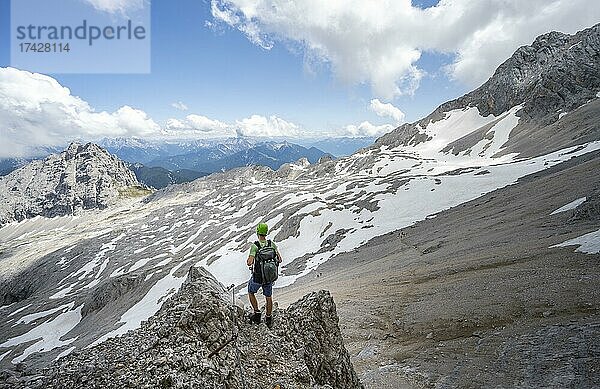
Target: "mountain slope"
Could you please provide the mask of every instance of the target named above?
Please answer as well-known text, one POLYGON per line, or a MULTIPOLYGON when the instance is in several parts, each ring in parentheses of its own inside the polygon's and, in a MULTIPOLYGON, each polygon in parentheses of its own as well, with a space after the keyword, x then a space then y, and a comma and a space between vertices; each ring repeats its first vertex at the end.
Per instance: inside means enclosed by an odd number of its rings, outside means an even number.
MULTIPOLYGON (((528 215, 529 206, 537 216, 544 205, 537 196, 544 190, 524 190, 516 208, 495 208, 511 221, 512 230, 484 223, 489 213, 477 213, 483 206, 482 197, 501 188, 511 189, 524 177, 541 176, 564 169, 577 158, 588 158, 600 149, 599 134, 592 129, 597 97, 549 125, 540 124, 547 135, 539 141, 557 150, 544 155, 519 140, 518 155, 506 152, 506 144, 516 137, 516 128, 522 124, 524 106, 537 107, 536 93, 514 106, 485 116, 476 105, 454 108, 431 119, 403 126, 370 147, 345 158, 309 165, 305 162, 288 164, 275 171, 267 167, 250 166, 212 175, 185 184, 169 186, 123 209, 112 209, 75 219, 70 218, 30 220, 0 228, 0 300, 5 319, 0 321, 0 366, 7 367, 23 362, 42 367, 61 356, 137 328, 160 309, 163 302, 183 284, 188 266, 206 267, 223 284, 234 284, 241 294, 249 275, 245 261, 257 222, 267 222, 284 258, 277 287, 300 287, 302 282, 316 283, 315 278, 335 258, 344 258, 346 266, 336 268, 342 273, 360 259, 360 248, 370 241, 380 242, 394 252, 401 250, 394 244, 395 232, 420 222, 429 227, 414 238, 414 247, 429 236, 438 238, 420 248, 423 254, 447 253, 452 255, 430 266, 426 258, 387 256, 385 250, 370 250, 374 261, 386 256, 381 268, 372 269, 372 281, 363 288, 352 289, 346 298, 360 307, 360 297, 366 294, 381 295, 376 286, 385 281, 387 269, 407 265, 402 279, 395 279, 385 290, 387 294, 404 293, 412 305, 379 305, 367 295, 368 311, 363 318, 346 317, 341 329, 353 337, 354 358, 367 358, 375 352, 358 348, 370 340, 394 342, 399 333, 379 333, 370 319, 383 318, 419 336, 401 339, 410 343, 395 356, 385 355, 403 361, 435 339, 422 315, 436 313, 418 301, 426 301, 428 289, 420 289, 439 275, 452 279, 453 271, 461 271, 460 277, 476 273, 478 260, 482 271, 491 271, 487 265, 507 268, 510 263, 498 263, 478 255, 471 259, 459 248, 494 254, 511 253, 518 249, 519 237, 511 234, 528 215), (581 143, 565 147, 565 136, 551 137, 551 126, 580 129, 575 119, 584 117, 592 127, 589 138, 581 138, 581 143), (468 218, 440 219, 440 229, 435 228, 439 213, 475 200, 468 218), (464 246, 472 235, 482 235, 488 230, 494 231, 492 236, 475 247, 464 246), (502 252, 506 240, 517 239, 512 251, 502 252), (364 325, 359 334, 351 330, 362 320, 364 325), (405 316, 417 320, 416 325, 400 320, 405 316), (394 306, 414 311, 389 311, 394 306), (411 301, 411 290, 419 293, 411 301), (445 251, 456 246, 458 251, 445 251)), ((579 239, 600 228, 595 218, 585 225, 545 230, 538 241, 554 245, 579 239)), ((570 181, 554 205, 557 209, 586 195, 570 181)), ((451 316, 433 327, 458 336, 465 320, 451 316)), ((435 293, 453 295, 460 304, 470 284, 453 289, 454 283, 435 293)), ((557 257, 583 259, 573 248, 554 248, 557 257)), ((575 176, 597 186, 598 175, 589 169, 575 176)), ((468 364, 469 359, 456 352, 460 367, 468 364)), ((499 275, 492 272, 490 284, 501 285, 499 275)), ((564 90, 565 101, 582 93, 564 90)), ((345 281, 360 283, 359 274, 353 274, 345 281)), ((542 68, 542 79, 552 72, 552 66, 542 68)), ((499 331, 500 322, 493 322, 488 331, 499 331)), ((592 44, 590 58, 600 61, 592 44)), ((409 374, 418 365, 401 366, 409 374)), ((581 205, 593 210, 595 206, 586 200, 581 205)), ((597 27, 584 33, 598 36, 597 27)), ((512 258, 508 254, 497 258, 505 262, 512 258)), ((452 306, 452 301, 442 301, 441 307, 452 306)), ((529 226, 544 222, 536 217, 529 226)), ((486 305, 487 294, 481 294, 482 304, 486 305)), ((525 283, 524 295, 532 285, 525 283)), ((503 201, 510 205, 510 196, 503 201)))
POLYGON ((312 290, 328 288, 336 300, 346 346, 353 357, 352 361, 365 386, 374 388, 403 383, 411 387, 598 387, 600 379, 595 370, 600 354, 593 345, 600 343, 600 289, 599 246, 595 251, 578 243, 564 249, 555 245, 600 230, 600 182, 597 173, 600 168, 600 151, 595 151, 522 178, 516 183, 432 216, 411 226, 373 239, 356 250, 340 254, 319 267, 317 275, 310 275, 276 293, 281 307, 312 290))
POLYGON ((98 143, 113 154, 125 161, 133 163, 141 163, 145 165, 162 167, 172 171, 186 167, 177 165, 179 156, 187 156, 187 160, 193 157, 204 162, 221 158, 249 148, 258 142, 252 138, 236 137, 237 138, 187 140, 179 139, 148 140, 137 138, 105 138, 98 143))
POLYGON ((43 160, 36 160, 0 179, 0 226, 13 221, 18 221, 37 216, 51 217, 76 214, 79 210, 90 209, 103 209, 112 204, 130 188, 141 186, 134 175, 122 162, 99 147, 90 143, 83 145, 74 142, 62 153, 52 155, 43 160))
POLYGON ((275 170, 280 168, 283 164, 297 161, 302 158, 306 158, 311 163, 316 163, 321 158, 328 155, 317 148, 312 147, 308 149, 297 145, 286 142, 279 143, 271 142, 266 143, 259 144, 249 149, 241 151, 216 161, 211 162, 200 165, 204 170, 213 172, 227 170, 237 167, 253 165, 266 166, 275 170))
POLYGON ((532 45, 519 48, 508 60, 501 64, 492 77, 480 87, 464 96, 441 105, 428 116, 418 122, 406 124, 377 140, 376 145, 398 146, 419 144, 431 138, 425 128, 448 118, 453 112, 476 109, 479 116, 485 119, 464 132, 465 137, 460 137, 446 147, 445 152, 465 153, 494 134, 484 125, 493 123, 515 107, 519 107, 515 115, 520 118, 518 124, 513 127, 497 155, 515 153, 530 157, 598 139, 600 132, 600 125, 596 119, 600 114, 598 104, 586 105, 597 98, 600 90, 600 24, 572 35, 553 32, 538 37, 532 45), (553 141, 540 144, 534 142, 542 142, 551 136, 553 141))
POLYGON ((185 169, 172 171, 159 167, 148 167, 138 163, 134 164, 130 164, 129 167, 134 173, 137 179, 143 184, 156 189, 160 189, 172 184, 177 184, 192 181, 200 177, 208 175, 208 173, 199 172, 185 169))
POLYGON ((30 162, 23 158, 6 158, 4 159, 0 159, 0 176, 4 176, 21 167, 30 162))

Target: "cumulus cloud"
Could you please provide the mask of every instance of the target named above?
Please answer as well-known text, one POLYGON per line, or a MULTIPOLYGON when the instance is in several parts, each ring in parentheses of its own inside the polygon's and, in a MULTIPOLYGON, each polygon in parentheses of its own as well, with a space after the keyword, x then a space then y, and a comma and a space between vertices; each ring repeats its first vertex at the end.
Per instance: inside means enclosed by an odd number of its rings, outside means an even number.
MULTIPOLYGON (((72 140, 93 141, 106 137, 125 137, 187 139, 209 139, 242 136, 267 138, 271 137, 302 138, 321 136, 337 137, 342 136, 379 136, 392 130, 394 126, 390 124, 376 125, 366 121, 356 125, 348 125, 330 133, 317 133, 274 115, 268 116, 254 115, 228 123, 196 114, 191 114, 184 117, 168 119, 162 128, 143 111, 126 105, 113 112, 96 111, 84 100, 71 94, 70 90, 59 83, 52 77, 11 68, 0 68, 0 158, 31 156, 39 146, 63 146, 72 140)), ((398 119, 402 118, 401 111, 390 104, 384 104, 377 100, 371 103, 373 111, 398 119)))
POLYGON ((187 116, 183 119, 178 119, 174 118, 167 120, 164 133, 169 136, 176 137, 213 138, 242 136, 253 137, 302 137, 306 135, 306 130, 295 124, 273 115, 268 117, 258 115, 254 115, 231 123, 227 123, 212 119, 205 116, 192 114, 187 116))
POLYGON ((388 117, 393 118, 397 125, 403 123, 406 115, 401 110, 390 103, 383 103, 378 99, 372 99, 370 102, 369 109, 377 115, 381 117, 388 117))
POLYGON ((316 61, 328 63, 338 79, 353 84, 361 83, 370 84, 375 96, 390 100, 398 95, 414 93, 425 73, 418 65, 422 52, 452 54, 454 59, 447 68, 451 77, 459 80, 470 86, 477 86, 491 76, 496 67, 511 55, 519 46, 531 43, 536 36, 552 30, 557 30, 569 33, 591 26, 600 20, 600 3, 596 0, 531 0, 527 1, 507 0, 441 0, 437 6, 424 9, 413 6, 410 0, 381 0, 377 1, 343 0, 293 2, 286 0, 210 0, 213 18, 241 31, 254 43, 269 50, 276 41, 297 45, 304 50, 307 64, 316 61))
POLYGON ((239 136, 262 137, 298 137, 302 135, 302 132, 299 126, 273 115, 267 118, 259 115, 252 115, 251 117, 236 121, 236 130, 239 136))
POLYGON ((181 120, 174 118, 167 120, 165 128, 164 134, 168 136, 183 138, 210 138, 233 137, 237 135, 232 125, 200 115, 192 114, 181 120))
POLYGON ((143 8, 147 0, 84 0, 94 6, 98 10, 114 14, 115 13, 127 14, 127 12, 137 10, 143 8))
POLYGON ((171 102, 171 106, 176 109, 179 110, 183 111, 187 111, 188 110, 188 106, 182 102, 180 101, 172 103, 171 102))
POLYGON ((43 75, 10 68, 0 68, 0 157, 26 156, 36 146, 60 146, 73 139, 87 139, 92 140, 104 137, 135 136, 142 137, 158 135, 161 131, 160 126, 147 116, 145 112, 125 105, 112 113, 95 111, 88 103, 76 96, 72 95, 69 89, 61 85, 53 78, 43 75))
POLYGON ((367 121, 365 121, 357 125, 348 125, 342 128, 337 134, 338 136, 359 137, 378 137, 395 129, 396 127, 392 125, 388 124, 380 125, 375 125, 367 121))

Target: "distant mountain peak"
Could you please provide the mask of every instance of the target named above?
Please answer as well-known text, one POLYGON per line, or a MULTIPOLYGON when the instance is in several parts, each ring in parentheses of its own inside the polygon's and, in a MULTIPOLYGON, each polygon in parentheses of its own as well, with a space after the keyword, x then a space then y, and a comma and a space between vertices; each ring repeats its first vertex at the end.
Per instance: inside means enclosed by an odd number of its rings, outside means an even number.
MULTIPOLYGON (((592 113, 586 112, 579 126, 549 127, 560 119, 562 114, 576 110, 595 99, 600 87, 600 23, 573 35, 556 32, 550 32, 537 37, 532 44, 518 48, 513 55, 499 66, 489 80, 478 88, 457 99, 441 104, 431 114, 415 123, 407 123, 378 139, 375 148, 385 145, 389 147, 415 145, 430 141, 432 137, 424 129, 439 122, 448 120, 450 112, 463 111, 475 108, 480 117, 489 118, 488 124, 502 117, 515 107, 521 107, 517 113, 518 125, 511 131, 503 149, 504 153, 519 153, 525 155, 537 155, 593 138, 586 126, 592 126, 592 113), (551 136, 555 138, 543 147, 537 146, 551 136)), ((462 139, 459 149, 465 150, 482 140, 489 130, 482 127, 473 127, 470 132, 481 131, 480 135, 474 135, 469 139, 462 139)), ((465 134, 469 134, 469 128, 465 128, 465 134)))
POLYGON ((12 221, 18 221, 37 216, 51 217, 75 214, 84 209, 103 209, 115 203, 120 198, 127 195, 127 188, 136 187, 143 193, 148 192, 137 180, 134 174, 122 161, 94 143, 85 143, 73 142, 61 153, 53 154, 42 160, 36 160, 14 171, 8 175, 0 178, 0 226, 12 221))
POLYGON ((521 103, 529 117, 536 117, 546 114, 550 110, 562 107, 570 109, 579 106, 589 100, 600 88, 600 65, 597 59, 600 48, 600 23, 573 35, 553 31, 537 37, 531 45, 523 46, 516 50, 512 56, 499 66, 491 78, 479 88, 457 100, 460 103, 478 107, 483 116, 490 114, 498 115, 521 103))

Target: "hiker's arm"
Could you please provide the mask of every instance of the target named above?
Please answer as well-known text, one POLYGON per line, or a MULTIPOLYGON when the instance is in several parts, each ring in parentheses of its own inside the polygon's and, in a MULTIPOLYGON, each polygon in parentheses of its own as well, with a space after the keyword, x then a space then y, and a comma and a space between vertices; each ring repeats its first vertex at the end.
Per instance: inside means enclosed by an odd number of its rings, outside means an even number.
POLYGON ((256 250, 255 246, 256 245, 252 244, 247 261, 247 265, 249 268, 251 272, 252 270, 252 266, 255 258, 256 250))

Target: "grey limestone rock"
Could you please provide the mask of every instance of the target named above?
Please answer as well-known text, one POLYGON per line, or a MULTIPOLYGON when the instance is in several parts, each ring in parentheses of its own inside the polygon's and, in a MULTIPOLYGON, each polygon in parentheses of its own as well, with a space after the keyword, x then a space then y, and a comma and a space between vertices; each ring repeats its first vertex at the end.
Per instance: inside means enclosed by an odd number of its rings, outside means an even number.
MULTIPOLYGON (((511 136, 520 133, 524 134, 521 138, 528 138, 542 139, 547 136, 544 129, 559 120, 561 113, 571 112, 597 98, 597 94, 600 89, 600 23, 592 27, 571 35, 558 32, 552 32, 539 36, 531 45, 520 47, 512 56, 499 66, 490 79, 477 89, 461 97, 442 104, 428 116, 414 123, 404 124, 376 141, 375 148, 385 145, 392 147, 422 143, 428 140, 427 136, 419 131, 419 127, 424 128, 430 123, 443 119, 449 111, 471 107, 477 107, 482 116, 494 115, 498 116, 518 105, 522 105, 522 109, 517 114, 520 118, 519 126, 511 136)), ((509 152, 524 152, 531 145, 524 139, 520 143, 518 135, 509 145, 509 152)), ((569 137, 565 136, 563 140, 565 144, 578 134, 573 134, 569 137)), ((566 127, 565 131, 575 132, 572 128, 566 127)), ((547 129, 554 134, 557 128, 547 129)), ((477 142, 481 139, 474 139, 471 145, 477 142)))
POLYGON ((96 346, 78 351, 60 359, 43 370, 10 377, 13 386, 25 388, 120 388, 124 387, 155 388, 265 388, 280 384, 285 388, 362 388, 343 343, 334 301, 327 291, 313 292, 286 309, 275 311, 275 326, 270 330, 263 324, 258 325, 249 324, 245 311, 228 301, 226 289, 203 268, 190 267, 187 279, 178 293, 165 302, 160 310, 139 328, 119 337, 110 339, 96 346))
POLYGON ((0 226, 13 221, 19 221, 37 216, 52 217, 77 214, 80 210, 91 209, 103 209, 113 204, 121 197, 150 193, 137 180, 134 175, 122 161, 93 143, 82 144, 72 143, 66 150, 59 154, 53 154, 43 160, 36 160, 14 171, 8 175, 0 178, 0 226))

